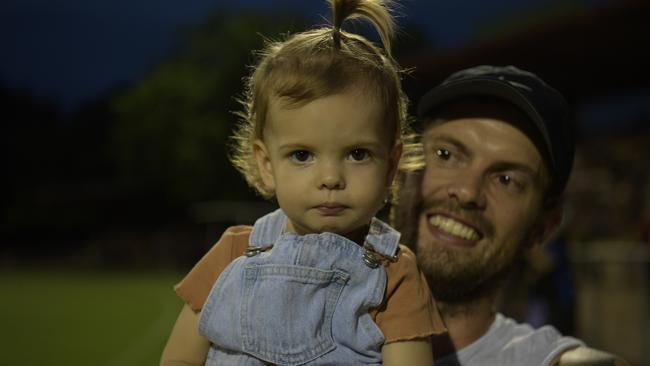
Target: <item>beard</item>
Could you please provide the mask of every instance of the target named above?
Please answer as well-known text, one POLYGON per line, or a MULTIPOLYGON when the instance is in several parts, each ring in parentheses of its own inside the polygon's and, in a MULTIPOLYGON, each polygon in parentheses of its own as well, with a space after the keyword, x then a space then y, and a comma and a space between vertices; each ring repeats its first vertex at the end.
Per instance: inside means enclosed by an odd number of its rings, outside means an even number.
MULTIPOLYGON (((436 300, 450 304, 467 304, 494 292, 508 275, 516 263, 521 258, 532 230, 522 231, 520 239, 510 243, 498 242, 493 224, 478 211, 462 208, 452 202, 424 202, 425 209, 444 206, 446 210, 466 219, 479 229, 483 235, 482 239, 475 247, 466 249, 451 248, 435 242, 434 238, 418 232, 415 250, 418 265, 424 274, 433 295, 436 300)), ((421 214, 418 230, 425 230, 427 217, 421 214)))
MULTIPOLYGON (((496 290, 510 272, 516 262, 518 255, 506 255, 501 251, 494 252, 479 256, 470 256, 448 248, 438 248, 434 250, 421 248, 419 244, 416 256, 419 266, 424 274, 433 295, 436 300, 448 303, 467 303, 480 298, 496 290)), ((429 242, 428 246, 434 245, 429 242)))

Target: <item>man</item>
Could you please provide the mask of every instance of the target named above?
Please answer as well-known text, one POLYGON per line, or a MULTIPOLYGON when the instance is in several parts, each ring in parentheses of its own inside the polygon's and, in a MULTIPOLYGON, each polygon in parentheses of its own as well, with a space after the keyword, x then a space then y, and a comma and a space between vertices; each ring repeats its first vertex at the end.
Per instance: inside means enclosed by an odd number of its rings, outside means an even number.
MULTIPOLYGON (((622 360, 607 353, 588 348, 578 339, 562 336, 550 325, 536 330, 525 324, 519 324, 493 310, 499 289, 516 260, 527 250, 542 243, 551 236, 561 220, 561 196, 570 175, 574 151, 574 138, 568 119, 568 107, 560 94, 533 74, 513 67, 478 66, 455 73, 420 99, 418 114, 423 121, 422 142, 424 167, 406 174, 394 214, 395 220, 407 243, 411 243, 436 299, 448 332, 432 341, 436 365, 608 365, 623 364, 622 360)), ((406 164, 417 167, 417 160, 406 164)))

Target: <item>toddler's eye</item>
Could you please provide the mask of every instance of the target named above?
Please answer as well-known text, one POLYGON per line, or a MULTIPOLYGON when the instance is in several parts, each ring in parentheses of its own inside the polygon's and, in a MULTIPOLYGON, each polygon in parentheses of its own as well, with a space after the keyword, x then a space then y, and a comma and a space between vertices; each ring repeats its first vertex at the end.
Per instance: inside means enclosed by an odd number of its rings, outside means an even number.
POLYGON ((311 161, 313 158, 313 154, 308 151, 304 150, 296 150, 298 151, 291 152, 290 155, 290 159, 295 162, 299 163, 303 163, 311 161))
POLYGON ((440 148, 436 150, 435 153, 437 157, 443 160, 449 160, 451 156, 451 154, 449 150, 441 148, 440 148))
POLYGON ((355 149, 350 152, 348 156, 350 160, 357 161, 363 161, 368 159, 370 155, 369 151, 365 149, 355 149))

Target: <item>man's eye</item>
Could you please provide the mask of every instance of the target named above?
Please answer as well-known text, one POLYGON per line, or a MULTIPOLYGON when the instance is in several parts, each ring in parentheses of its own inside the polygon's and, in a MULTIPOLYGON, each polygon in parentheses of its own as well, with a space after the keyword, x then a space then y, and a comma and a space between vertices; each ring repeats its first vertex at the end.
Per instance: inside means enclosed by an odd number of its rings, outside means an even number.
POLYGON ((450 151, 445 149, 440 148, 435 151, 436 156, 441 159, 445 160, 449 160, 451 156, 451 155, 450 151))
POLYGON ((305 150, 296 150, 298 151, 291 152, 290 157, 291 160, 295 162, 302 163, 310 161, 313 159, 313 155, 309 152, 305 150))
POLYGON ((512 177, 508 175, 500 175, 498 178, 499 182, 503 185, 507 186, 513 183, 512 177))
POLYGON ((349 153, 348 158, 354 161, 363 161, 368 159, 370 154, 368 150, 364 149, 354 149, 349 153))
POLYGON ((521 191, 525 190, 526 186, 527 185, 525 179, 523 182, 521 179, 513 178, 513 176, 506 174, 502 174, 497 177, 498 181, 502 186, 514 189, 521 191))

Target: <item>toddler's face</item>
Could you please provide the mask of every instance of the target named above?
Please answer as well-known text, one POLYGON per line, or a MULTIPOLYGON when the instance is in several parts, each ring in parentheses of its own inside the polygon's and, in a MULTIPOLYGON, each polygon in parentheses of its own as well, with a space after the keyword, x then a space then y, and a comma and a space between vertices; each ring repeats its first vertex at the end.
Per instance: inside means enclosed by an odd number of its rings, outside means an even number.
POLYGON ((316 233, 326 231, 353 237, 367 224, 381 206, 392 180, 401 150, 401 145, 391 147, 393 133, 384 120, 383 109, 371 98, 365 97, 358 91, 353 89, 341 93, 321 98, 299 107, 288 106, 276 98, 271 101, 267 124, 264 131, 264 141, 257 141, 254 151, 263 180, 269 188, 274 189, 280 206, 288 216, 291 230, 299 234, 316 233))

